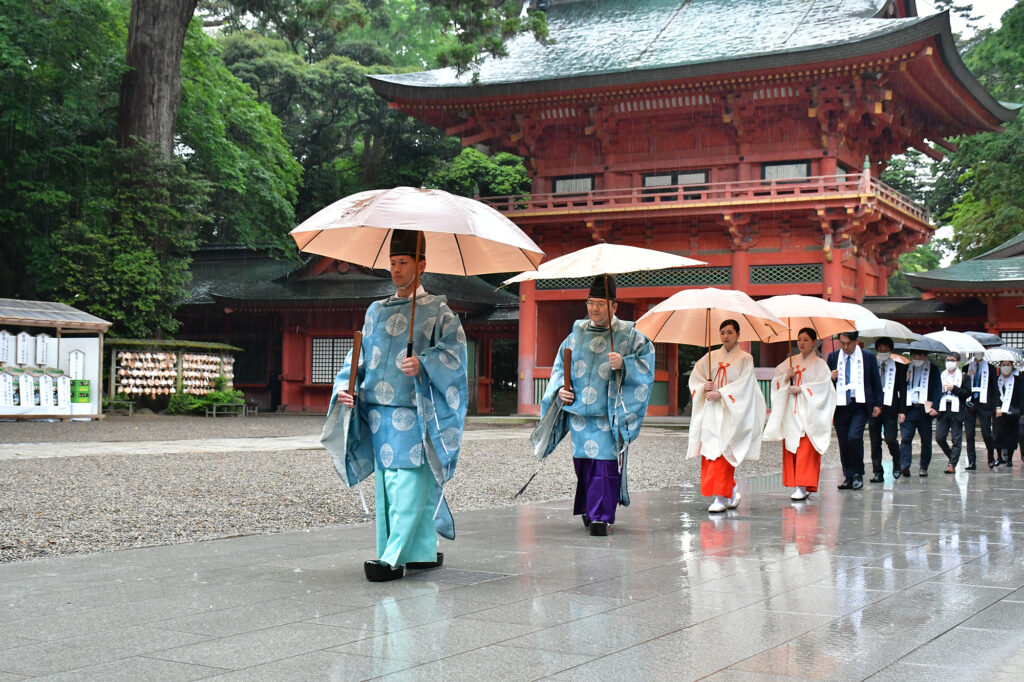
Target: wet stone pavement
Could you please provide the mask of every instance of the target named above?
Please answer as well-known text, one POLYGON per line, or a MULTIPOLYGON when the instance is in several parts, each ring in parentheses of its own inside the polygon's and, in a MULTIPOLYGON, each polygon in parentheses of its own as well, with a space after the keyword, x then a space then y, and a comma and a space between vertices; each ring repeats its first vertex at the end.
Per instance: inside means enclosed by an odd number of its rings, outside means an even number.
POLYGON ((696 486, 638 492, 609 537, 590 537, 566 500, 457 514, 458 542, 442 544, 446 566, 385 584, 366 583, 360 564, 374 555, 374 529, 364 524, 0 564, 0 680, 310 680, 382 678, 402 680, 660 679, 763 680, 1021 680, 1024 667, 1024 482, 1020 464, 1011 470, 940 474, 867 485, 863 491, 837 491, 838 469, 823 471, 822 490, 807 503, 791 503, 778 475, 742 479, 743 502, 737 511, 710 517, 696 486))

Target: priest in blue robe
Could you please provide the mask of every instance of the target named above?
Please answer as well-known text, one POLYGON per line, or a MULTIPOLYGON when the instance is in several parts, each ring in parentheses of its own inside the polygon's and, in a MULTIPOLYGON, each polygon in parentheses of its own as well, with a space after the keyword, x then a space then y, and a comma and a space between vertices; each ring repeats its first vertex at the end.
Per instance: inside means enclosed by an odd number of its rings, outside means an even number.
POLYGON ((614 522, 617 504, 629 505, 626 471, 628 446, 637 437, 646 412, 654 377, 654 345, 630 322, 614 317, 617 309, 615 283, 613 276, 599 275, 594 279, 586 302, 588 317, 575 322, 569 335, 560 346, 541 405, 542 420, 531 437, 538 458, 543 459, 552 451, 566 434, 570 435, 577 485, 573 514, 582 515, 584 524, 594 536, 605 536, 614 522), (571 349, 571 365, 565 368, 563 357, 566 348, 571 349), (571 377, 571 390, 562 387, 566 371, 571 377), (614 338, 614 351, 610 342, 609 324, 614 338))
POLYGON ((390 273, 397 290, 395 296, 372 303, 364 316, 362 349, 357 366, 357 396, 347 393, 352 365, 351 351, 336 378, 328 416, 321 440, 331 455, 339 476, 353 487, 374 472, 378 558, 364 562, 366 579, 377 583, 403 577, 406 569, 425 569, 441 565, 444 556, 437 551, 437 534, 454 540, 454 523, 444 498, 444 484, 451 478, 457 462, 468 403, 466 336, 457 315, 448 307, 445 296, 430 295, 417 283, 426 265, 424 240, 417 231, 394 230, 390 245, 390 273), (413 327, 412 353, 407 355, 410 323, 413 327), (415 318, 410 304, 416 295, 415 318))

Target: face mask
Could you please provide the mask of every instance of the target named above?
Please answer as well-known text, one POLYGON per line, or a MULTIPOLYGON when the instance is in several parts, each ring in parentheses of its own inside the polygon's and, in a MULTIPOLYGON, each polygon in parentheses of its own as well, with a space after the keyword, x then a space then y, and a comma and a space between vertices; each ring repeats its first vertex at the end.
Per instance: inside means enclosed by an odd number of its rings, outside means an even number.
POLYGON ((947 370, 951 371, 957 368, 958 366, 958 362, 954 361, 946 361, 946 366, 947 370))
POLYGON ((921 359, 913 359, 912 362, 913 366, 919 368, 925 365, 925 360, 921 359))
POLYGON ((891 352, 883 352, 879 351, 881 352, 877 352, 877 359, 881 362, 885 362, 889 360, 891 356, 891 352))
POLYGON ((1001 374, 1005 377, 1007 377, 1011 375, 1013 371, 1013 368, 1008 366, 1004 366, 1000 367, 1000 369, 1001 374))

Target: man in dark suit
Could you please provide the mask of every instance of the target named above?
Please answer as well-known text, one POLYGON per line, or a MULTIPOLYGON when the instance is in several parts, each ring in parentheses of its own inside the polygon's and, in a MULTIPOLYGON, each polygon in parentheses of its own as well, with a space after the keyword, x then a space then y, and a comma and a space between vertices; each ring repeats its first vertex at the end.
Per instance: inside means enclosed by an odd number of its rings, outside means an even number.
POLYGON ((909 477, 912 460, 912 444, 915 431, 920 435, 921 447, 919 476, 926 477, 932 454, 932 420, 937 414, 936 407, 941 397, 940 370, 928 360, 926 351, 911 350, 911 365, 907 372, 906 398, 904 419, 901 426, 901 454, 902 476, 909 477))
POLYGON ((879 416, 882 395, 878 365, 874 354, 860 348, 857 342, 858 335, 856 331, 842 332, 839 337, 841 350, 830 353, 827 359, 837 391, 837 405, 833 418, 845 480, 837 488, 858 490, 863 487, 864 465, 863 440, 864 431, 868 418, 879 416))
POLYGON ((976 353, 964 369, 965 380, 971 391, 965 402, 964 435, 969 468, 976 465, 976 433, 979 426, 987 454, 987 461, 990 469, 998 465, 1000 457, 996 454, 992 432, 996 400, 995 385, 997 381, 998 370, 993 369, 984 359, 984 353, 976 353))
POLYGON ((873 472, 872 483, 883 483, 882 450, 883 436, 892 461, 892 473, 894 478, 900 478, 901 472, 899 445, 899 422, 905 407, 906 365, 892 358, 893 340, 887 337, 879 337, 874 344, 878 363, 882 397, 879 415, 870 418, 868 424, 873 472))

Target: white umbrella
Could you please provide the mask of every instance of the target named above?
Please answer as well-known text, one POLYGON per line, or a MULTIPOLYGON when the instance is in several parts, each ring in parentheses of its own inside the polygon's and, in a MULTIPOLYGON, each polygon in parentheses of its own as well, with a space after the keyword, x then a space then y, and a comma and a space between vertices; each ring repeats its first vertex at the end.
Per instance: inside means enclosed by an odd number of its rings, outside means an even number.
POLYGON ((985 347, 979 342, 967 334, 943 329, 943 331, 927 333, 924 336, 940 342, 952 352, 955 352, 964 357, 968 354, 985 351, 985 347))
POLYGON ((598 243, 545 262, 533 271, 527 271, 505 280, 503 285, 531 280, 593 277, 599 275, 667 269, 699 265, 706 265, 706 262, 655 250, 625 245, 598 243))
POLYGON ((986 362, 997 364, 1003 361, 1010 361, 1019 364, 1024 362, 1024 352, 1016 348, 1007 346, 985 349, 984 358, 986 362))
MULTIPOLYGON (((809 327, 816 331, 818 338, 825 338, 841 332, 854 330, 857 324, 850 315, 851 309, 830 301, 816 297, 797 295, 779 295, 757 301, 766 309, 788 325, 786 338, 791 340, 791 334, 802 328, 809 327)), ((769 342, 784 340, 780 337, 768 339, 769 342)))
MULTIPOLYGON (((546 262, 535 270, 521 273, 504 281, 503 285, 532 280, 594 277, 604 275, 666 269, 706 264, 706 262, 655 250, 625 245, 599 243, 564 255, 546 262)), ((614 352, 614 338, 609 328, 611 350, 614 352)), ((607 276, 604 288, 608 291, 607 276)), ((607 303, 610 312, 610 299, 607 303)))
MULTIPOLYGON (((544 255, 537 245, 514 223, 494 209, 478 201, 439 190, 398 187, 392 189, 370 190, 350 195, 319 211, 290 232, 300 250, 372 268, 385 269, 390 267, 389 247, 394 230, 413 230, 422 232, 428 272, 466 276, 536 269, 544 255)), ((407 353, 411 355, 414 324, 410 323, 407 353)), ((418 287, 420 273, 416 270, 413 291, 418 287)), ((412 297, 412 314, 414 318, 416 298, 412 297)), ((416 254, 420 253, 420 241, 417 237, 416 254)))
POLYGON ((917 336, 914 332, 904 325, 896 321, 882 318, 878 318, 879 322, 877 325, 869 326, 867 322, 858 326, 858 330, 861 336, 867 338, 890 337, 894 342, 905 341, 912 341, 917 336))
POLYGON ((467 276, 481 274, 534 270, 545 256, 540 248, 513 222, 491 207, 478 201, 439 190, 398 187, 390 189, 364 191, 346 197, 319 211, 290 232, 301 251, 322 255, 372 268, 385 269, 389 267, 389 244, 393 230, 418 230, 423 232, 429 272, 467 276))

